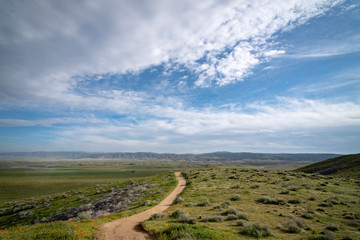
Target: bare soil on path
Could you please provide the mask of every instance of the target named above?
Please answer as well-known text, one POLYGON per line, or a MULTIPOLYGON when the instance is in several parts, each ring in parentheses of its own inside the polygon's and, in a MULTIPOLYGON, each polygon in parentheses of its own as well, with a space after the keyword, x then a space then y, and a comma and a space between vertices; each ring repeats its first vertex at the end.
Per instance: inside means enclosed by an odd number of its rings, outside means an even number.
POLYGON ((176 198, 183 190, 185 188, 186 182, 185 178, 181 174, 180 172, 175 172, 176 176, 179 182, 175 189, 163 200, 157 205, 152 208, 140 213, 127 217, 123 218, 104 224, 99 230, 96 235, 94 239, 99 240, 152 240, 155 239, 151 236, 142 228, 141 223, 149 219, 152 214, 162 212, 169 208, 176 198))

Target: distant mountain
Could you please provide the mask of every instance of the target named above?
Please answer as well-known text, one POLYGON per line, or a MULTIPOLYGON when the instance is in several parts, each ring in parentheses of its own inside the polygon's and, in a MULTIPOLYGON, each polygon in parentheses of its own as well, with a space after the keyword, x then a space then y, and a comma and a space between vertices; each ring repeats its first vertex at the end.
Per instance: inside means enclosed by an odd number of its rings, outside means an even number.
POLYGON ((73 152, 12 152, 10 153, 0 153, 0 159, 22 159, 41 158, 64 159, 82 159, 86 158, 95 159, 114 159, 137 160, 159 160, 182 161, 199 161, 203 162, 212 161, 222 162, 229 161, 239 161, 245 164, 253 165, 257 165, 257 163, 264 165, 264 163, 269 162, 282 164, 285 162, 289 163, 294 162, 316 162, 335 157, 340 156, 339 154, 291 154, 281 153, 277 154, 261 153, 256 153, 242 152, 238 153, 228 152, 219 152, 199 154, 183 154, 161 153, 142 152, 130 153, 126 152, 104 153, 73 152))
POLYGON ((325 175, 331 174, 335 174, 347 176, 356 176, 360 177, 360 154, 353 154, 351 155, 345 155, 333 158, 323 161, 312 164, 298 169, 295 171, 300 171, 308 173, 317 173, 325 175))

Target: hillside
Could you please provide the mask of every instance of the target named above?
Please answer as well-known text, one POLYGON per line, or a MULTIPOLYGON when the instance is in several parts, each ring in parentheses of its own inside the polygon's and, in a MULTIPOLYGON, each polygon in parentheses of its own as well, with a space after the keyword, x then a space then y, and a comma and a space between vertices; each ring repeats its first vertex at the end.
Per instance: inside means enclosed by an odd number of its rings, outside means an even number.
POLYGON ((332 174, 337 174, 347 176, 360 176, 360 154, 354 154, 350 155, 346 155, 333 158, 323 161, 306 166, 298 169, 295 171, 299 171, 309 173, 317 173, 325 175, 332 174))
POLYGON ((192 170, 183 173, 187 180, 187 185, 177 202, 168 209, 165 214, 157 215, 143 224, 145 229, 151 232, 159 239, 168 240, 172 239, 219 240, 266 239, 301 240, 359 240, 360 230, 359 188, 357 179, 310 174, 300 172, 226 168, 222 169, 192 170))

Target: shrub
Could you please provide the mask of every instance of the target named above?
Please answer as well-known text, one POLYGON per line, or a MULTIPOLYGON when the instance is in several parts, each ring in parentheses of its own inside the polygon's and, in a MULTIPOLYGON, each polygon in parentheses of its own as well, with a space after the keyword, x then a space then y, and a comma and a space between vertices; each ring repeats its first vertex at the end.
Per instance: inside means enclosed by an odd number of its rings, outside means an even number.
POLYGON ((233 214, 229 214, 228 216, 227 214, 227 219, 228 221, 237 220, 238 219, 237 215, 233 214))
POLYGON ((311 240, 336 240, 336 238, 333 232, 329 231, 324 231, 323 235, 319 235, 311 236, 307 239, 311 240))
POLYGON ((201 221, 204 222, 222 222, 223 220, 223 216, 217 215, 213 216, 205 216, 201 218, 201 221))
POLYGON ((91 219, 91 215, 86 213, 81 213, 83 214, 79 214, 78 217, 79 220, 82 221, 90 220, 91 219))
POLYGON ((249 219, 247 215, 243 213, 237 215, 238 219, 240 219, 248 221, 249 219))
POLYGON ((320 207, 331 207, 334 205, 328 202, 324 202, 326 201, 323 202, 317 205, 320 207))
POLYGON ((305 213, 300 216, 306 219, 313 219, 313 215, 312 215, 308 213, 305 213))
POLYGON ((298 199, 292 199, 288 200, 288 203, 295 204, 299 204, 300 202, 300 200, 298 199))
POLYGON ((332 198, 328 199, 328 200, 331 204, 336 205, 340 204, 339 200, 336 198, 332 198))
POLYGON ((240 232, 240 234, 251 237, 259 238, 264 237, 273 236, 266 225, 261 225, 257 223, 248 223, 250 224, 245 224, 240 232))
POLYGON ((309 208, 306 208, 306 212, 312 214, 314 214, 315 213, 313 209, 309 208))
POLYGON ((230 187, 233 189, 240 189, 241 187, 238 183, 237 185, 230 187))
POLYGON ((189 216, 188 212, 186 210, 182 209, 177 209, 177 210, 173 212, 170 216, 173 218, 178 218, 182 216, 189 216))
POLYGON ((326 229, 332 231, 338 231, 339 229, 340 228, 336 225, 334 224, 330 224, 326 226, 326 229))
POLYGON ((232 201, 236 201, 241 200, 241 196, 238 194, 233 195, 230 199, 232 201))
POLYGON ((195 224, 196 222, 195 218, 192 218, 188 215, 183 215, 185 216, 181 216, 177 218, 177 222, 182 223, 195 224))
POLYGON ((349 226, 356 227, 360 227, 360 222, 355 220, 351 220, 347 221, 347 223, 349 226))
POLYGON ((230 207, 232 208, 230 208, 225 211, 221 213, 221 215, 226 216, 230 215, 230 214, 234 215, 238 215, 238 213, 237 209, 230 207))
POLYGON ((260 198, 256 201, 259 203, 268 204, 280 205, 284 205, 285 203, 285 201, 281 199, 275 198, 273 199, 267 196, 264 196, 260 198))
POLYGON ((218 205, 214 205, 213 208, 217 210, 221 210, 222 209, 221 205, 217 204, 218 205))
POLYGON ((282 227, 280 229, 285 232, 290 233, 300 233, 302 228, 306 227, 305 226, 305 225, 301 220, 297 219, 293 219, 288 222, 282 227))
POLYGON ((198 204, 197 206, 209 206, 210 204, 209 200, 205 200, 204 202, 198 204))
POLYGON ((349 214, 349 212, 345 212, 342 216, 345 218, 343 219, 348 219, 352 220, 356 219, 360 219, 360 214, 356 214, 355 212, 355 214, 350 212, 349 214))
POLYGON ((256 184, 256 185, 251 186, 250 188, 252 189, 256 189, 260 187, 260 186, 256 184))
POLYGON ((315 201, 317 199, 315 197, 311 197, 307 200, 311 201, 315 201))
POLYGON ((179 196, 178 195, 174 201, 174 204, 176 204, 180 202, 183 202, 185 200, 181 197, 179 196))
POLYGON ((280 194, 284 194, 283 195, 291 193, 287 190, 284 190, 280 192, 280 194))
POLYGON ((155 220, 167 218, 169 216, 165 213, 154 213, 156 214, 152 214, 150 218, 150 220, 155 220))
POLYGON ((236 225, 239 226, 243 227, 245 224, 245 222, 243 221, 237 221, 236 225))
POLYGON ((224 208, 226 208, 230 206, 231 205, 229 201, 227 201, 223 203, 222 206, 224 208))

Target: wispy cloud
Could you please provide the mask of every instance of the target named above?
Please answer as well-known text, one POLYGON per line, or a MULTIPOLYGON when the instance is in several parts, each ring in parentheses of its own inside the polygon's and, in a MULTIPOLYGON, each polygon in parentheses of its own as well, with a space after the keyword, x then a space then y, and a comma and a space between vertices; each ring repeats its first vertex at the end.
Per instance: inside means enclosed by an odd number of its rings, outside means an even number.
POLYGON ((298 49, 296 53, 292 53, 285 56, 291 58, 299 58, 297 59, 306 58, 323 58, 336 56, 360 52, 360 35, 356 35, 354 36, 344 36, 347 39, 326 41, 326 40, 321 41, 320 46, 319 43, 315 44, 309 48, 309 45, 304 48, 298 49))
POLYGON ((102 119, 102 120, 94 118, 49 118, 47 119, 35 120, 13 119, 0 119, 0 126, 3 127, 13 127, 34 126, 49 127, 60 124, 82 124, 86 123, 97 124, 101 123, 103 124, 107 122, 109 121, 107 121, 102 119))

